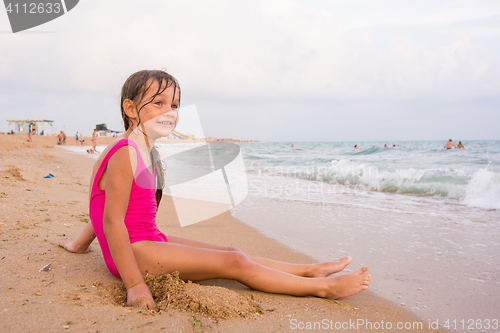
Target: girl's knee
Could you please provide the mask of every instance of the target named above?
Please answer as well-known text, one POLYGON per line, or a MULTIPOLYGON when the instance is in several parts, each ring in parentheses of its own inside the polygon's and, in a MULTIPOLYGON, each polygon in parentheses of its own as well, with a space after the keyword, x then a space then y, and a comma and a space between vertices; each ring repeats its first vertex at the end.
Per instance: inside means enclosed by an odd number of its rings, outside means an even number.
POLYGON ((245 254, 240 250, 238 251, 230 251, 227 253, 228 259, 228 266, 233 269, 240 271, 243 271, 250 268, 254 264, 246 254, 245 254))
POLYGON ((237 252, 244 253, 241 249, 234 247, 227 246, 229 247, 225 247, 224 250, 227 251, 237 252))

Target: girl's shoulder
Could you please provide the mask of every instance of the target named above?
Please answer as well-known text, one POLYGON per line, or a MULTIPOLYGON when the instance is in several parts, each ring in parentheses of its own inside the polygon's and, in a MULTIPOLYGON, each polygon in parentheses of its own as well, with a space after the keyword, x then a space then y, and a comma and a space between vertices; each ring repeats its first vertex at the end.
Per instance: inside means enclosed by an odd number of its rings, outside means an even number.
POLYGON ((94 166, 93 174, 97 173, 98 169, 104 163, 106 166, 111 159, 119 163, 115 164, 130 164, 135 172, 137 165, 137 147, 135 143, 131 140, 127 138, 122 137, 118 137, 110 143, 104 150, 99 157, 94 166))

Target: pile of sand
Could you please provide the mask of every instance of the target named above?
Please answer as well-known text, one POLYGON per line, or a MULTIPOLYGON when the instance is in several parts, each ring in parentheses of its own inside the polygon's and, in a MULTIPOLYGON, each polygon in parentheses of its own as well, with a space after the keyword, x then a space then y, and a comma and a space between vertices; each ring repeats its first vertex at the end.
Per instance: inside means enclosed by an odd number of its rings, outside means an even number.
MULTIPOLYGON (((201 286, 190 281, 186 282, 179 278, 179 271, 174 273, 158 276, 147 274, 143 277, 151 292, 156 305, 152 312, 160 312, 169 309, 180 310, 183 312, 188 311, 194 314, 200 314, 210 318, 219 319, 224 319, 232 317, 243 317, 245 318, 264 313, 261 308, 254 300, 253 297, 243 296, 226 288, 214 286, 201 286)), ((122 282, 109 285, 106 289, 110 295, 113 302, 118 305, 126 306, 126 289, 122 282)))
POLYGON ((21 175, 20 170, 17 166, 9 165, 8 167, 7 174, 8 172, 9 176, 4 176, 7 178, 12 177, 17 180, 25 180, 23 176, 21 175))

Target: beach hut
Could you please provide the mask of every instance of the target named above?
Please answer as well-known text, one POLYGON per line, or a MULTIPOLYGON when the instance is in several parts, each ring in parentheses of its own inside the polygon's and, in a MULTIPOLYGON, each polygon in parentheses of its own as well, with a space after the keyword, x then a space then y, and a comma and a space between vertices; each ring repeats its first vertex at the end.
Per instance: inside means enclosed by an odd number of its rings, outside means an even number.
POLYGON ((32 135, 39 135, 44 129, 44 124, 47 123, 51 126, 51 134, 53 134, 53 120, 39 120, 37 119, 31 120, 6 120, 9 124, 9 134, 12 130, 14 134, 19 135, 28 135, 31 130, 32 135), (14 129, 10 129, 12 124, 14 124, 14 129))
POLYGON ((110 133, 117 134, 122 132, 120 131, 116 131, 108 129, 106 124, 102 123, 104 124, 96 124, 96 126, 97 132, 99 137, 104 136, 113 135, 110 133))

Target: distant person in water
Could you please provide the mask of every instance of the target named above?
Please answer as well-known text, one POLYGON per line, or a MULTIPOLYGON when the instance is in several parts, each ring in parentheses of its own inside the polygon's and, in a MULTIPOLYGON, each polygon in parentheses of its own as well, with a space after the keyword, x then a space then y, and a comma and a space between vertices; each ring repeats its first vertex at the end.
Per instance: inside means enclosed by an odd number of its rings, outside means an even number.
POLYGON ((294 146, 295 145, 291 144, 291 148, 294 148, 294 146))
POLYGON ((398 149, 398 147, 394 144, 393 143, 392 149, 398 149))
POLYGON ((448 139, 450 140, 445 144, 444 148, 447 149, 457 148, 455 144, 452 141, 452 139, 448 139))
POLYGON ((92 146, 91 148, 87 150, 87 153, 93 154, 96 153, 101 153, 94 148, 92 146))
POLYGON ((388 148, 388 145, 386 144, 385 143, 384 148, 388 148))
POLYGON ((461 142, 460 140, 459 143, 457 146, 458 149, 466 149, 461 142))
POLYGON ((354 149, 357 149, 359 147, 356 145, 355 144, 354 149))

